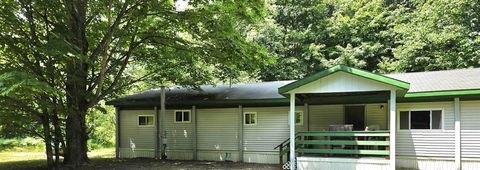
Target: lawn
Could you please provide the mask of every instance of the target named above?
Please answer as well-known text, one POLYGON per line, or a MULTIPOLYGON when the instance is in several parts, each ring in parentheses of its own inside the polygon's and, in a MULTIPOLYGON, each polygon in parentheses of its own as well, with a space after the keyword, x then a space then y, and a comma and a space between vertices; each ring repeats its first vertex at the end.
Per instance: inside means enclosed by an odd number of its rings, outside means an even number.
MULTIPOLYGON (((0 151, 0 169, 13 169, 17 170, 26 169, 45 169, 46 160, 45 162, 46 157, 44 152, 32 150, 31 151, 27 150, 10 150, 6 151, 0 151)), ((114 158, 115 154, 114 148, 107 148, 103 149, 99 149, 88 153, 89 156, 93 161, 103 159, 110 159, 114 158)))
MULTIPOLYGON (((82 169, 86 170, 95 169, 166 169, 176 169, 181 170, 188 169, 192 170, 209 169, 251 169, 263 169, 270 170, 279 169, 279 165, 277 165, 242 163, 224 162, 202 161, 184 161, 164 160, 146 159, 148 158, 126 159, 114 159, 114 149, 112 148, 96 150, 88 153, 91 162, 76 169, 82 169)), ((45 169, 45 157, 43 152, 10 151, 6 152, 0 152, 0 169, 5 170, 10 169, 14 170, 41 169, 45 169)), ((59 169, 72 169, 74 168, 63 166, 59 169)))

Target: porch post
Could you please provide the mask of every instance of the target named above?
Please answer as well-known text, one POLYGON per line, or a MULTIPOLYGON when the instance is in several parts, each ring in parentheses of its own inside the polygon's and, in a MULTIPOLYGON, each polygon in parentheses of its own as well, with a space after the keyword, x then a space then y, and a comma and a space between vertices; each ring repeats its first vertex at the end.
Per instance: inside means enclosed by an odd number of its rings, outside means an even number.
POLYGON ((159 118, 159 114, 158 107, 156 106, 154 106, 155 116, 155 140, 154 138, 155 146, 155 159, 159 159, 160 157, 160 147, 159 142, 160 138, 159 133, 160 133, 160 129, 159 125, 160 125, 159 121, 162 120, 159 118))
POLYGON ((244 162, 244 129, 243 124, 244 124, 243 107, 244 106, 240 105, 238 106, 239 118, 240 120, 238 125, 239 131, 239 162, 244 162))
POLYGON ((193 105, 192 108, 191 116, 192 128, 192 148, 193 160, 197 160, 197 109, 195 105, 193 105))
POLYGON ((456 170, 460 170, 461 168, 461 134, 460 109, 460 100, 457 96, 455 99, 454 97, 454 107, 455 133, 455 162, 456 170))
POLYGON ((395 170, 396 166, 396 92, 395 90, 391 90, 390 95, 390 116, 389 114, 390 122, 390 129, 389 127, 390 133, 390 169, 395 170))
POLYGON ((161 134, 162 142, 161 152, 162 151, 161 157, 162 159, 166 159, 167 158, 166 156, 167 138, 167 124, 166 117, 165 98, 165 86, 161 86, 161 101, 160 108, 161 122, 162 136, 161 134))
POLYGON ((120 108, 118 107, 115 108, 116 124, 116 134, 115 141, 116 139, 115 151, 115 155, 116 159, 120 158, 120 141, 121 143, 120 136, 120 132, 121 134, 120 127, 120 108))
POLYGON ((290 120, 289 118, 290 132, 290 170, 295 170, 296 168, 295 162, 296 164, 295 153, 295 93, 291 93, 290 96, 290 110, 289 114, 290 120))

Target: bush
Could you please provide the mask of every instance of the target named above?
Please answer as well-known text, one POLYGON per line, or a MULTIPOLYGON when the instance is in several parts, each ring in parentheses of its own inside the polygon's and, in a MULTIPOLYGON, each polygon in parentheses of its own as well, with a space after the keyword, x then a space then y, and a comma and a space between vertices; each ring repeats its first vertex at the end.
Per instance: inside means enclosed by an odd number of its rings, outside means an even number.
POLYGON ((102 103, 99 105, 104 109, 97 109, 91 110, 89 114, 86 116, 87 122, 88 127, 90 132, 89 135, 89 140, 87 141, 88 149, 93 150, 103 148, 113 147, 115 142, 115 111, 114 107, 110 106, 106 106, 102 103))
POLYGON ((30 137, 25 137, 27 138, 12 138, 8 139, 0 138, 0 151, 7 150, 20 150, 24 151, 29 150, 43 150, 44 146, 44 142, 43 139, 30 137))

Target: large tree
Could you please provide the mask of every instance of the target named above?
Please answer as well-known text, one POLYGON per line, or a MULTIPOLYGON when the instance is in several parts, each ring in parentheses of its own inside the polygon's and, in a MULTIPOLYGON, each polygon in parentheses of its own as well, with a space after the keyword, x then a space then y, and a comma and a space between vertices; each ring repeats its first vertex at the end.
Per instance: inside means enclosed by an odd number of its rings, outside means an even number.
POLYGON ((128 0, 124 1, 67 0, 61 1, 41 0, 37 1, 25 0, 5 0, 0 3, 0 45, 2 52, 0 67, 6 78, 0 79, 3 83, 2 101, 11 103, 17 102, 34 115, 44 115, 47 119, 61 111, 65 117, 66 134, 65 163, 77 165, 88 161, 87 152, 87 127, 85 123, 86 114, 102 100, 120 93, 136 82, 147 80, 157 80, 164 84, 169 83, 192 85, 209 82, 215 79, 233 78, 242 70, 253 71, 263 62, 265 56, 257 46, 245 40, 236 28, 239 23, 243 25, 257 21, 262 16, 263 2, 259 0, 247 1, 193 1, 184 12, 175 11, 173 0, 147 1, 128 0))
POLYGON ((480 2, 476 0, 428 0, 424 2, 415 4, 415 9, 408 13, 403 13, 403 21, 398 24, 393 28, 394 32, 398 35, 397 40, 398 45, 394 51, 395 57, 390 64, 386 64, 390 70, 394 70, 403 72, 453 69, 473 67, 480 67, 480 2))
POLYGON ((479 34, 480 3, 475 0, 427 0, 423 1, 409 0, 268 0, 268 15, 263 27, 255 32, 254 40, 268 49, 268 53, 275 58, 276 62, 263 67, 260 73, 260 79, 266 80, 299 79, 337 64, 343 64, 379 73, 439 70, 474 67, 480 67, 479 34))
POLYGON ((261 69, 260 78, 266 80, 298 79, 337 64, 342 64, 370 70, 377 70, 377 65, 384 58, 394 58, 391 49, 394 42, 393 35, 390 30, 396 19, 389 4, 381 0, 310 0, 271 0, 268 7, 269 11, 268 22, 259 32, 255 40, 266 47, 271 55, 278 61, 261 69))

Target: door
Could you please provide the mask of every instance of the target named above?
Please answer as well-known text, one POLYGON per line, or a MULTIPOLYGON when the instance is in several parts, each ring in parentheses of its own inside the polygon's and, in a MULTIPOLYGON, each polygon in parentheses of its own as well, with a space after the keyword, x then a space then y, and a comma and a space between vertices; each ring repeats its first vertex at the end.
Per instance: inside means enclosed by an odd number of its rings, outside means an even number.
POLYGON ((345 124, 353 124, 353 130, 365 130, 365 106, 361 105, 357 105, 359 106, 345 106, 345 124))

